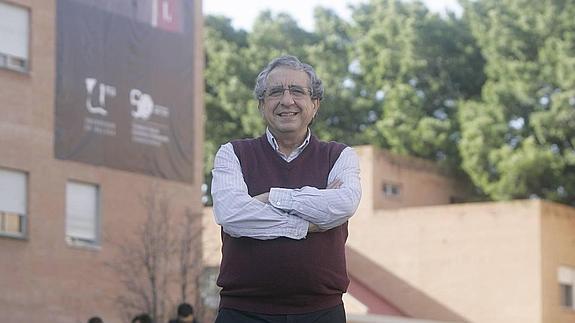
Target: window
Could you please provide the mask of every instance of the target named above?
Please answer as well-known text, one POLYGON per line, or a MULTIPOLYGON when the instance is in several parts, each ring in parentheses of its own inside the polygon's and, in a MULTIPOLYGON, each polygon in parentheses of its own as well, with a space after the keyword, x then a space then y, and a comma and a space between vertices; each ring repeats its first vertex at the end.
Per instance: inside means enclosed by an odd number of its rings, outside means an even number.
POLYGON ((558 271, 558 278, 560 289, 560 300, 561 306, 574 310, 575 310, 574 297, 575 296, 574 291, 573 285, 575 284, 575 269, 569 267, 561 266, 558 271))
POLYGON ((0 1, 0 39, 3 39, 0 42, 0 67, 23 72, 28 71, 29 67, 29 11, 22 7, 9 4, 0 1))
POLYGON ((27 196, 27 177, 26 173, 4 169, 0 168, 0 235, 4 236, 19 237, 26 237, 27 196))
POLYGON ((383 192, 386 197, 398 197, 400 194, 400 186, 396 184, 386 183, 384 183, 383 186, 383 192))
POLYGON ((561 305, 565 307, 573 308, 573 286, 569 284, 560 284, 561 294, 561 305))
POLYGON ((99 244, 99 189, 97 185, 77 182, 69 181, 66 188, 66 239, 71 245, 93 246, 99 244))

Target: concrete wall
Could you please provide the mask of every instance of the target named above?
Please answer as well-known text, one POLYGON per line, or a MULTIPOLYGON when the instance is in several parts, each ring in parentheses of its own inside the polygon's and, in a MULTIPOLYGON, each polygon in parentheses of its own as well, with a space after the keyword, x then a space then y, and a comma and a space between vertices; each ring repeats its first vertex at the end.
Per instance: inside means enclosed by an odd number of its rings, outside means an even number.
MULTIPOLYGON (((38 1, 22 0, 10 0, 9 2, 30 8, 31 27, 30 56, 31 72, 24 74, 0 69, 0 167, 28 172, 28 234, 26 239, 0 237, 0 322, 13 323, 38 321, 49 322, 86 322, 91 315, 101 315, 105 322, 125 322, 120 316, 114 297, 125 291, 116 276, 106 264, 116 259, 116 244, 121 244, 133 238, 133 233, 146 216, 141 198, 154 186, 170 198, 172 214, 181 215, 187 208, 201 215, 202 148, 203 134, 202 116, 203 102, 203 78, 201 74, 196 75, 197 95, 193 104, 196 112, 195 123, 190 125, 194 130, 195 176, 198 180, 191 185, 79 163, 54 159, 55 21, 55 0, 38 1), (67 180, 77 180, 99 185, 102 242, 99 247, 91 248, 70 246, 65 240, 65 189, 67 180)), ((198 17, 197 26, 198 34, 196 39, 201 39, 202 18, 198 17)), ((202 55, 197 55, 196 70, 202 71, 202 55)), ((201 13, 201 1, 195 1, 197 12, 201 13)), ((175 292, 173 302, 178 300, 175 292)))
MULTIPOLYGON (((480 323, 540 323, 542 318, 541 261, 539 201, 516 201, 507 203, 482 203, 375 211, 356 214, 350 222, 350 234, 348 245, 446 307, 469 322, 480 323)), ((416 317, 424 319, 434 316, 422 307, 416 317)), ((416 304, 412 304, 411 308, 418 308, 416 304)))
POLYGON ((388 151, 378 149, 372 146, 357 146, 356 150, 361 159, 362 180, 365 203, 375 209, 393 209, 411 206, 424 206, 449 204, 452 198, 464 199, 465 195, 455 182, 445 174, 432 162, 422 159, 394 154, 388 151), (392 184, 398 187, 400 191, 398 196, 385 195, 383 189, 384 183, 392 184))

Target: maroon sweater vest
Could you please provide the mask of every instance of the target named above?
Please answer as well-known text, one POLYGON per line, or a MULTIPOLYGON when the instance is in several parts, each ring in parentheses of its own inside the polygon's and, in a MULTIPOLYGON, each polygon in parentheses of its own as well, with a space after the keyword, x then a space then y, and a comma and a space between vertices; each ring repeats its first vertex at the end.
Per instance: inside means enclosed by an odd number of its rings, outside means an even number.
MULTIPOLYGON (((326 232, 308 234, 305 239, 296 240, 283 237, 271 240, 259 240, 245 237, 233 238, 222 231, 222 260, 217 284, 222 287, 221 293, 220 308, 228 308, 264 314, 296 314, 307 313, 336 306, 342 303, 341 295, 346 291, 349 281, 347 277, 344 246, 348 234, 347 222, 326 232)), ((342 151, 346 146, 335 142, 320 142, 312 135, 308 145, 298 157, 289 163, 282 159, 273 149, 265 136, 256 139, 242 140, 232 142, 235 153, 240 162, 244 179, 251 197, 269 191, 271 187, 290 188, 300 188, 307 185, 321 189, 326 188, 328 175, 342 151)))

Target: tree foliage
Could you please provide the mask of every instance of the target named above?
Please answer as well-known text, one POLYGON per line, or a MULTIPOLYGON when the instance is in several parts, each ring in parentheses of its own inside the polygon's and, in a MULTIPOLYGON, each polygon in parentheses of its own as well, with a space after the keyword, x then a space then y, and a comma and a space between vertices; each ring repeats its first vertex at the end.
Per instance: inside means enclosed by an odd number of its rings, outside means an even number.
POLYGON ((465 1, 466 18, 487 62, 485 69, 487 79, 479 99, 466 101, 461 107, 460 120, 463 131, 460 147, 463 157, 463 168, 471 177, 476 185, 480 187, 494 199, 524 198, 534 196, 575 204, 575 73, 575 19, 575 2, 571 0, 553 1, 526 0, 506 1, 484 0, 475 2, 465 1))
POLYGON ((292 54, 313 65, 324 82, 325 96, 312 129, 322 140, 338 140, 350 145, 373 144, 396 152, 434 160, 460 178, 469 180, 478 193, 493 199, 525 198, 535 196, 575 204, 575 57, 575 0, 462 0, 463 15, 431 13, 420 1, 369 0, 351 8, 353 18, 345 20, 329 9, 318 7, 314 11, 315 22, 314 31, 303 30, 291 16, 263 11, 256 20, 250 32, 234 29, 228 18, 207 16, 205 28, 206 67, 206 173, 208 180, 214 154, 220 145, 232 139, 259 136, 264 128, 252 91, 257 74, 269 60, 282 54, 292 54))
POLYGON ((361 5, 353 13, 356 21, 354 55, 359 63, 356 83, 361 89, 359 95, 372 106, 370 112, 374 121, 368 130, 369 141, 398 153, 407 154, 443 162, 452 168, 459 164, 457 145, 460 130, 456 116, 458 100, 477 96, 483 80, 483 60, 465 24, 452 15, 443 18, 428 11, 424 5, 418 2, 405 2, 394 0, 374 0, 361 5))

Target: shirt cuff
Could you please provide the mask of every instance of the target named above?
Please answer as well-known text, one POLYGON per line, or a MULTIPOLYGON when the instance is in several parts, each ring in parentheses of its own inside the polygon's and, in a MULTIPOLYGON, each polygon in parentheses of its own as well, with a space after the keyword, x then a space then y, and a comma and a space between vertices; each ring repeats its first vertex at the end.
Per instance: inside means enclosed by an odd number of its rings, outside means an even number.
POLYGON ((275 188, 271 188, 268 198, 270 205, 276 208, 281 209, 285 211, 289 211, 293 210, 293 189, 275 188))
POLYGON ((286 237, 299 240, 305 238, 306 238, 309 226, 309 222, 301 218, 295 216, 291 216, 288 220, 289 225, 290 229, 289 232, 286 232, 286 237))

